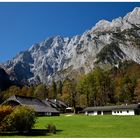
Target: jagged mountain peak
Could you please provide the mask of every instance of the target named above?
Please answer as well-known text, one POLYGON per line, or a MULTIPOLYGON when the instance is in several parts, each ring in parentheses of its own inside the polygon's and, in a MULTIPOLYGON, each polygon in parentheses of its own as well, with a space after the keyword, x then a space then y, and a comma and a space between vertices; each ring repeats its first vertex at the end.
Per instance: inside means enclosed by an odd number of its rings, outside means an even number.
POLYGON ((100 20, 100 21, 96 23, 96 24, 92 29, 92 30, 99 31, 105 30, 109 28, 110 26, 110 22, 106 20, 100 20))
POLYGON ((133 16, 138 17, 140 13, 140 7, 135 7, 132 12, 130 12, 126 15, 129 17, 133 16))
POLYGON ((41 48, 49 49, 49 47, 55 46, 56 47, 61 44, 63 43, 67 43, 70 39, 69 37, 63 37, 59 35, 58 36, 50 37, 49 37, 43 41, 39 43, 35 43, 34 46, 33 44, 31 48, 29 48, 30 53, 32 51, 36 51, 41 48))
POLYGON ((128 13, 128 19, 127 19, 130 23, 135 24, 139 24, 140 18, 140 8, 138 7, 136 7, 132 12, 131 11, 129 15, 128 13))
POLYGON ((73 37, 69 38, 70 37, 64 37, 60 36, 50 37, 39 43, 34 44, 33 46, 24 52, 22 52, 15 57, 11 60, 4 64, 5 68, 11 71, 16 77, 19 81, 23 81, 30 84, 47 83, 51 83, 52 79, 56 80, 56 81, 65 79, 68 76, 72 76, 74 77, 78 75, 78 73, 87 73, 94 69, 94 67, 98 66, 103 67, 109 67, 117 65, 120 61, 131 60, 136 62, 140 64, 140 27, 139 29, 140 21, 140 8, 136 7, 133 11, 127 14, 126 16, 117 18, 110 21, 105 20, 101 20, 93 27, 89 30, 85 31, 82 35, 77 35, 73 37))
POLYGON ((140 13, 140 7, 136 7, 132 12, 130 12, 123 17, 123 18, 121 17, 114 19, 110 22, 111 21, 105 20, 103 19, 96 23, 96 25, 92 28, 92 32, 101 31, 109 30, 113 30, 117 28, 120 28, 122 30, 128 29, 132 27, 131 24, 139 25, 140 19, 140 15, 139 17, 140 13))

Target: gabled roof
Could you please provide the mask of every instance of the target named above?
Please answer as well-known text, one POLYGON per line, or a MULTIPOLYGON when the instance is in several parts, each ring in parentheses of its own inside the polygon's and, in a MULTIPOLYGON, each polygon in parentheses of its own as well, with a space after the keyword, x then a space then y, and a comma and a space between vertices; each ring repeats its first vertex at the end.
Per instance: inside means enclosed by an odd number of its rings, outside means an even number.
POLYGON ((65 107, 66 109, 67 105, 65 103, 59 100, 55 99, 51 99, 50 102, 60 108, 63 107, 65 107))
POLYGON ((59 113, 59 111, 58 111, 54 108, 47 106, 45 103, 38 99, 34 97, 29 97, 16 95, 10 97, 5 101, 2 103, 5 104, 9 102, 14 101, 20 104, 21 105, 26 105, 32 108, 37 112, 46 112, 59 113))
POLYGON ((51 104, 49 99, 47 97, 45 101, 44 99, 43 101, 47 106, 52 107, 53 107, 51 104))
POLYGON ((55 108, 67 108, 67 105, 63 102, 59 100, 55 99, 49 99, 47 98, 44 102, 47 106, 51 106, 55 108))
POLYGON ((129 105, 125 105, 111 106, 102 106, 88 107, 83 110, 84 111, 105 111, 118 110, 119 109, 120 110, 133 109, 139 109, 140 108, 140 104, 131 104, 129 105))

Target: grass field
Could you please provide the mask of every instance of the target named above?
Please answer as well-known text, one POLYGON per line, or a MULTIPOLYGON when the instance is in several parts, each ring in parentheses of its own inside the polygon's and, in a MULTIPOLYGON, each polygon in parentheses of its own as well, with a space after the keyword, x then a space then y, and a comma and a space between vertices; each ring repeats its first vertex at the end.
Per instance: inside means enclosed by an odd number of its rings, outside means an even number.
POLYGON ((58 130, 63 130, 56 133, 58 134, 56 134, 48 135, 47 137, 57 137, 66 138, 64 137, 71 138, 98 138, 96 137, 104 138, 108 137, 115 138, 120 138, 118 137, 126 138, 131 137, 129 138, 139 137, 140 139, 140 116, 91 116, 79 115, 69 116, 63 115, 59 117, 42 117, 38 118, 35 128, 46 128, 44 127, 47 123, 51 123, 55 124, 55 125, 58 130))
MULTIPOLYGON (((59 138, 105 138, 109 138, 107 137, 114 138, 136 138, 140 138, 140 116, 95 116, 75 115, 69 116, 63 115, 62 115, 58 117, 40 117, 38 118, 34 129, 46 129, 45 127, 46 125, 51 123, 55 125, 57 129, 58 130, 56 134, 52 134, 50 133, 45 136, 35 136, 38 137, 59 138)), ((28 137, 26 136, 8 136, 11 137, 28 137)))

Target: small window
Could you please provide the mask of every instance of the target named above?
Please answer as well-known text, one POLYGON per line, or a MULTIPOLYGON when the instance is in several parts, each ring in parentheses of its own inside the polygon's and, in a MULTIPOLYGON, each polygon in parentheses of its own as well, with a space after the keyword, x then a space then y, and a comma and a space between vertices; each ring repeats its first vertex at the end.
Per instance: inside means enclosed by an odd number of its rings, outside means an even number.
POLYGON ((122 113, 122 111, 119 112, 122 113))
POLYGON ((119 113, 119 111, 116 112, 119 113))
POLYGON ((113 112, 116 113, 116 111, 113 112))
POLYGON ((129 110, 127 110, 127 113, 129 113, 129 110))

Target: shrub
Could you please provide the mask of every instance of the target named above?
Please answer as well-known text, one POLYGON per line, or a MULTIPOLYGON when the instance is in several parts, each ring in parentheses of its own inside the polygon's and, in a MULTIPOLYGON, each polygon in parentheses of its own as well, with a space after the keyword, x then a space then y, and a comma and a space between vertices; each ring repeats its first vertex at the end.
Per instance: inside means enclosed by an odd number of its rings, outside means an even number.
POLYGON ((56 129, 55 125, 51 124, 49 124, 48 123, 47 128, 50 134, 51 133, 56 134, 56 129))
POLYGON ((30 131, 33 126, 35 122, 35 113, 31 108, 24 106, 26 107, 21 106, 17 106, 10 115, 7 115, 2 122, 3 131, 11 131, 26 132, 30 131))
POLYGON ((6 131, 8 128, 8 123, 4 121, 5 117, 11 114, 13 110, 14 109, 10 106, 3 105, 5 106, 0 106, 0 131, 6 131))
POLYGON ((8 115, 11 114, 12 110, 13 112, 13 108, 11 106, 7 106, 3 105, 5 106, 0 106, 0 124, 4 118, 8 115))

